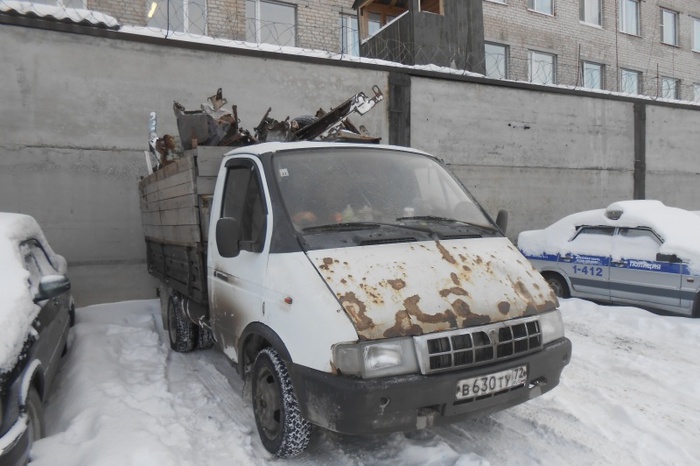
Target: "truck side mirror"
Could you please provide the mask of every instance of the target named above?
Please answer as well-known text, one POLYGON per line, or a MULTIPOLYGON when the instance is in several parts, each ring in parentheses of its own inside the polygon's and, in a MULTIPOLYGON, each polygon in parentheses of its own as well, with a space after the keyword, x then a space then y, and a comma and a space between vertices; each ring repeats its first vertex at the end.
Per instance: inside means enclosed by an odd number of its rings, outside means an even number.
POLYGON ((240 223, 234 218, 225 217, 218 220, 216 226, 216 242, 219 255, 223 257, 236 257, 240 252, 240 246, 241 230, 240 223))
POLYGON ((508 223, 508 213, 506 210, 502 209, 498 211, 496 219, 496 224, 501 230, 504 234, 506 234, 508 223))

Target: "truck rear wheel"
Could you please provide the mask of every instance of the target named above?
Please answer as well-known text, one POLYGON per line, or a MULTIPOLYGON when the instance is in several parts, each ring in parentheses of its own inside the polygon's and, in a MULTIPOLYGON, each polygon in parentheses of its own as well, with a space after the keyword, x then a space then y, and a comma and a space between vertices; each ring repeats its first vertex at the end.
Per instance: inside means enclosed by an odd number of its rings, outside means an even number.
POLYGON ((311 424, 302 417, 297 398, 292 385, 286 366, 275 350, 271 348, 265 348, 258 353, 255 361, 252 375, 253 407, 257 428, 263 445, 267 451, 280 458, 287 458, 296 456, 302 453, 308 445, 311 437, 311 424))
POLYGON ((197 327, 185 316, 184 307, 184 301, 181 295, 176 292, 172 292, 169 298, 167 311, 168 327, 168 331, 171 348, 175 351, 180 352, 188 352, 194 349, 196 341, 196 335, 197 327))

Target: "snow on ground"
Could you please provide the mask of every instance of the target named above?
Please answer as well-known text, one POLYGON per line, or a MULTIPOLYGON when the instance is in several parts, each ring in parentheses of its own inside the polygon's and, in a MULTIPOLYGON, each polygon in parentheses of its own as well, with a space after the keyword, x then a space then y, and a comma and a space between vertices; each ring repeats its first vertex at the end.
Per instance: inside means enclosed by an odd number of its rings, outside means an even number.
POLYGON ((561 464, 676 465, 697 464, 700 452, 700 372, 697 364, 700 346, 700 319, 660 316, 636 308, 599 306, 579 299, 561 300, 567 335, 573 341, 573 360, 565 369, 559 387, 541 397, 504 412, 435 429, 413 438, 398 434, 369 437, 347 437, 321 430, 305 455, 288 461, 275 460, 264 450, 257 436, 249 400, 242 395, 244 385, 227 360, 214 349, 184 354, 170 352, 160 321, 158 301, 137 301, 80 308, 56 387, 46 403, 47 437, 35 443, 32 466, 249 465, 284 464, 295 465, 444 465, 561 464))

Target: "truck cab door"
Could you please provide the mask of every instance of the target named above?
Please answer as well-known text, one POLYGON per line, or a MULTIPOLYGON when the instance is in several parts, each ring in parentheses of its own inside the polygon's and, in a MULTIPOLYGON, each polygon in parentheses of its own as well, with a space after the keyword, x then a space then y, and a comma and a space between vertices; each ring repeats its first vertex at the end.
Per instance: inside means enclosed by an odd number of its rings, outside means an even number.
POLYGON ((237 362, 237 345, 238 337, 247 324, 262 318, 268 251, 268 209, 261 170, 252 159, 235 159, 229 161, 225 168, 225 180, 218 216, 212 216, 211 228, 216 228, 216 235, 210 235, 208 273, 209 277, 211 322, 216 342, 230 359, 237 362))

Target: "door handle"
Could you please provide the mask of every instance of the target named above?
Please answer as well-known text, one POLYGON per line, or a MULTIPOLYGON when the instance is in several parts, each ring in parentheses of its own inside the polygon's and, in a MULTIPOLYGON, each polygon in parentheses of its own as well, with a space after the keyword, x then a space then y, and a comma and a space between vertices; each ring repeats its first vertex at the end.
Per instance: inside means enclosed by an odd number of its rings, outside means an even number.
POLYGON ((225 273, 215 270, 214 272, 214 276, 219 279, 224 280, 222 281, 228 282, 229 280, 229 275, 225 273))
POLYGON ((623 261, 611 261, 610 264, 616 267, 623 267, 625 266, 625 262, 623 261))
POLYGON ((563 256, 560 256, 560 260, 563 262, 572 262, 574 258, 573 257, 572 255, 568 254, 567 254, 563 256))

